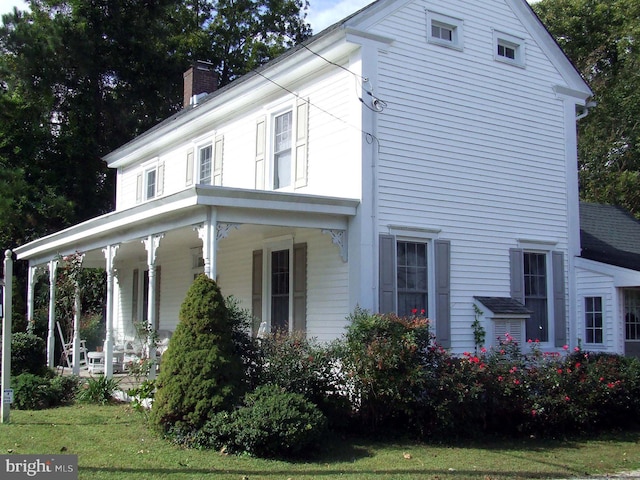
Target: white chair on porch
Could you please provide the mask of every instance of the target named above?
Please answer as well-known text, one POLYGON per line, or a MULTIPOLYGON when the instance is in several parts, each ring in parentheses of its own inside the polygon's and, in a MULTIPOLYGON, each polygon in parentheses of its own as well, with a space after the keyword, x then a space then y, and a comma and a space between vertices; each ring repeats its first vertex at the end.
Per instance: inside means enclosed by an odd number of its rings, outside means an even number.
MULTIPOLYGON (((73 368, 73 340, 67 342, 64 337, 60 323, 56 322, 58 332, 62 347, 62 351, 60 365, 64 368, 66 363, 66 367, 73 368)), ((80 340, 79 359, 79 366, 86 368, 88 367, 87 356, 88 351, 84 340, 80 340)))

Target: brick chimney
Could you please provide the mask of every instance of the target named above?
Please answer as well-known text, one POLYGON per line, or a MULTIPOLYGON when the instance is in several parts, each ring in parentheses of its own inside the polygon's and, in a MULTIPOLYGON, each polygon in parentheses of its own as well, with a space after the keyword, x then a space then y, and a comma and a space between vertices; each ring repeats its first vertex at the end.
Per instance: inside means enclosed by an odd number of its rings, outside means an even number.
POLYGON ((218 75, 213 68, 213 64, 203 61, 197 61, 183 74, 184 82, 184 108, 197 104, 198 96, 202 94, 208 94, 214 92, 218 87, 218 75))

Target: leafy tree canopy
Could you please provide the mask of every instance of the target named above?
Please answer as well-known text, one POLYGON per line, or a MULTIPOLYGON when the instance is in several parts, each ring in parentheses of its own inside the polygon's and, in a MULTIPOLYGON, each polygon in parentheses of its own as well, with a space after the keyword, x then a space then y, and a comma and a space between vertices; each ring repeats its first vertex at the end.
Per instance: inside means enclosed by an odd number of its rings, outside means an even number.
POLYGON ((640 3, 635 0, 543 0, 533 5, 534 10, 591 86, 598 106, 584 119, 579 122, 579 143, 578 147, 581 191, 582 198, 586 200, 623 206, 640 217, 640 124, 640 44, 640 3))

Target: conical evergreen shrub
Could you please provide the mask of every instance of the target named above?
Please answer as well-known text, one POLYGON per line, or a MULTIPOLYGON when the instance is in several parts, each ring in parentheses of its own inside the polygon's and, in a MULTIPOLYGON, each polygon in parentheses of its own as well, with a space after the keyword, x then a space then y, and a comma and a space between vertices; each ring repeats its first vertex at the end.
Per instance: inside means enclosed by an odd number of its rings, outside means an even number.
POLYGON ((187 432, 200 429, 215 413, 233 408, 243 393, 243 366, 241 358, 234 347, 231 320, 222 295, 215 281, 201 274, 191 286, 181 307, 179 317, 180 321, 162 358, 161 368, 157 381, 157 389, 149 420, 164 432, 187 432))

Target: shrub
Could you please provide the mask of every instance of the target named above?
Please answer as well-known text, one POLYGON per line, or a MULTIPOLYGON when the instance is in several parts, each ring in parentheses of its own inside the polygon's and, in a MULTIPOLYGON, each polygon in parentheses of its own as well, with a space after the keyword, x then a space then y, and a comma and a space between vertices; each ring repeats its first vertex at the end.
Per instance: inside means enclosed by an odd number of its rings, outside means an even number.
POLYGON ((157 391, 150 415, 151 423, 164 432, 198 429, 218 412, 233 409, 241 395, 244 384, 242 360, 233 341, 233 329, 224 300, 216 282, 201 274, 193 283, 188 292, 180 310, 180 321, 163 356, 162 367, 157 380, 157 391))
POLYGON ((316 406, 301 395, 287 392, 275 385, 265 385, 246 395, 243 406, 231 413, 221 412, 214 416, 195 437, 195 443, 201 446, 224 448, 233 453, 246 453, 260 457, 275 458, 285 458, 296 457, 318 450, 327 434, 327 422, 325 417, 316 406))
POLYGON ((313 340, 307 339, 303 333, 278 333, 262 338, 260 343, 262 354, 263 365, 261 374, 260 383, 266 385, 278 385, 287 392, 301 394, 318 406, 335 426, 344 426, 350 412, 350 406, 343 387, 343 380, 340 375, 339 344, 320 344, 313 340))
POLYGON ((17 376, 23 373, 30 373, 36 375, 45 375, 47 370, 46 363, 46 352, 45 343, 43 339, 33 334, 20 332, 12 334, 11 343, 11 376, 17 376))
POLYGON ((393 314, 372 314, 359 308, 349 318, 350 322, 345 337, 342 356, 343 362, 343 372, 352 383, 346 387, 352 394, 352 400, 365 427, 374 430, 386 430, 398 427, 404 430, 419 404, 419 400, 424 394, 425 366, 426 354, 432 340, 428 319, 416 315, 409 317, 399 317, 393 314))
POLYGON ((107 404, 113 401, 113 395, 120 383, 114 378, 108 378, 105 376, 101 375, 99 376, 89 378, 81 387, 77 398, 80 402, 100 404, 107 404))
POLYGON ((52 376, 52 374, 42 376, 34 375, 30 373, 24 373, 14 378, 12 383, 14 388, 14 401, 13 405, 15 409, 35 410, 67 405, 73 403, 78 387, 78 378, 71 376, 52 376))

